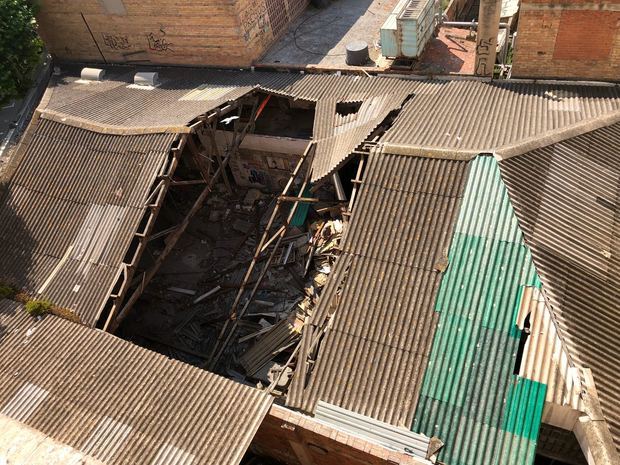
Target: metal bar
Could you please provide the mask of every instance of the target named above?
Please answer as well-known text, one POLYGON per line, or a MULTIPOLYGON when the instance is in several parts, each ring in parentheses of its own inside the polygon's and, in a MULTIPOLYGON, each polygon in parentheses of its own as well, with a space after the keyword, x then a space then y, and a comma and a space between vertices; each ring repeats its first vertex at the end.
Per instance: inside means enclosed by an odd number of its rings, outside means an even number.
MULTIPOLYGON (((207 364, 212 371, 218 362, 234 333, 238 324, 239 318, 242 318, 247 310, 260 286, 261 282, 270 266, 276 251, 279 246, 286 231, 294 215, 299 204, 299 200, 295 201, 287 218, 284 226, 286 230, 282 233, 277 232, 277 238, 276 243, 269 256, 254 285, 249 296, 241 310, 237 314, 237 309, 246 286, 259 257, 271 227, 279 209, 281 203, 278 199, 266 228, 256 249, 256 252, 243 280, 231 309, 230 318, 223 327, 214 348, 213 355, 207 364), (232 327, 228 332, 228 328, 232 323, 232 327), (227 331, 228 335, 222 340, 227 331)), ((314 145, 311 141, 300 159, 284 189, 281 197, 287 194, 312 149, 314 145)), ((304 191, 309 181, 310 169, 307 169, 300 192, 304 191)))
POLYGON ((179 226, 180 225, 176 225, 171 227, 154 234, 147 238, 147 242, 150 242, 159 238, 167 235, 175 231, 179 226))
POLYGON ((353 186, 352 192, 348 207, 349 214, 352 210, 359 185, 361 182, 361 175, 365 161, 365 156, 361 154, 355 179, 352 180, 353 186))
POLYGON ((200 179, 202 180, 192 180, 174 181, 174 179, 171 183, 171 186, 181 186, 194 185, 198 185, 207 183, 208 182, 204 179, 200 179))
POLYGON ((347 200, 341 180, 338 172, 334 172, 336 173, 333 173, 332 178, 335 188, 338 200, 342 201, 346 201, 347 200))
MULTIPOLYGON (((440 23, 441 26, 458 27, 468 27, 477 28, 478 26, 478 22, 476 21, 467 22, 463 21, 444 21, 440 23)), ((503 23, 499 22, 499 28, 508 28, 508 23, 503 23)))
POLYGON ((300 197, 281 195, 277 199, 281 201, 293 202, 297 202, 314 203, 319 202, 319 198, 300 197))
MULTIPOLYGON (((215 128, 209 125, 209 133, 213 152, 214 152, 219 165, 221 166, 223 162, 222 158, 221 153, 217 144, 215 136, 215 128)), ((233 194, 233 191, 227 172, 223 172, 223 177, 226 188, 229 194, 233 194)))

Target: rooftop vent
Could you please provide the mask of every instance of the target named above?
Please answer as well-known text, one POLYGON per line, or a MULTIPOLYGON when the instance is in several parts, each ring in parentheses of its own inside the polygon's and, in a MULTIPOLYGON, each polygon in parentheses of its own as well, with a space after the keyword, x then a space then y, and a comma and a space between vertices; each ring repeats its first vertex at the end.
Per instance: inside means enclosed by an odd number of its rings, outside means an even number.
POLYGON ((81 80, 88 81, 102 81, 105 74, 105 70, 96 68, 92 68, 84 67, 81 72, 81 80))
POLYGON ((134 85, 156 87, 159 83, 159 78, 157 72, 137 72, 134 77, 134 85))

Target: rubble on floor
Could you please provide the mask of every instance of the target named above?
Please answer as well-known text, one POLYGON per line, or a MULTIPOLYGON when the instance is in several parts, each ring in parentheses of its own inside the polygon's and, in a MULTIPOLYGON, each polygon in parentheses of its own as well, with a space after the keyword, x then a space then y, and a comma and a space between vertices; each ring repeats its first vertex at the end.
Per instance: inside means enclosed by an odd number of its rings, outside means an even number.
MULTIPOLYGON (((224 324, 230 316, 231 307, 256 250, 257 244, 275 205, 276 196, 253 189, 238 188, 235 194, 229 193, 223 184, 217 187, 144 293, 135 312, 123 329, 126 335, 140 343, 174 358, 203 367, 211 357, 214 344, 224 324)), ((237 322, 238 326, 235 338, 225 349, 216 371, 237 381, 271 389, 273 393, 284 392, 292 374, 291 356, 300 340, 303 325, 311 315, 339 253, 339 245, 343 232, 343 224, 339 214, 344 206, 335 201, 319 201, 303 212, 304 216, 289 227, 247 312, 237 322)), ((274 232, 282 227, 289 210, 287 206, 274 227, 274 232)), ((266 259, 274 244, 266 243, 258 262, 266 259)), ((250 288, 257 280, 252 274, 248 283, 250 288)))

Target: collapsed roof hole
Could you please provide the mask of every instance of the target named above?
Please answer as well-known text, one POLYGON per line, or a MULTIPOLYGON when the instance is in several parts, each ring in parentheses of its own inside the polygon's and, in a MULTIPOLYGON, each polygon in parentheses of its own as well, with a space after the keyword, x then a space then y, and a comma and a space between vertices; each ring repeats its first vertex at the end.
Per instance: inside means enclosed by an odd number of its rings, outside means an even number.
POLYGON ((519 375, 524 353, 527 340, 530 334, 530 319, 531 313, 528 313, 524 321, 523 328, 521 331, 518 348, 516 355, 515 362, 513 369, 513 375, 519 375))
POLYGON ((336 113, 342 116, 346 116, 351 114, 358 113, 361 107, 362 102, 338 102, 336 105, 336 113))
MULTIPOLYGON (((230 162, 230 188, 221 179, 216 183, 199 212, 192 220, 151 282, 146 285, 134 311, 121 324, 118 335, 171 357, 203 367, 212 356, 225 321, 229 320, 232 305, 276 203, 275 199, 290 178, 293 169, 308 143, 311 132, 305 125, 314 118, 313 109, 301 108, 271 96, 255 126, 264 130, 246 135, 237 155, 230 162), (257 124, 261 119, 270 117, 285 122, 283 133, 305 135, 306 139, 274 137, 263 133, 279 131, 276 122, 257 124), (298 127, 289 119, 290 114, 303 114, 298 127), (288 114, 286 118, 277 114, 278 110, 288 114)), ((337 201, 332 183, 327 182, 315 189, 305 191, 304 196, 319 200, 300 205, 286 234, 277 248, 274 242, 266 246, 241 298, 242 304, 247 299, 269 252, 274 251, 273 261, 244 317, 239 319, 239 327, 215 371, 244 383, 268 385, 278 378, 276 389, 285 389, 292 372, 283 368, 299 340, 304 319, 314 308, 337 254, 337 246, 342 232, 341 209, 347 204, 337 201), (320 232, 312 255, 309 240, 320 232)), ((218 167, 211 137, 215 138, 219 153, 224 155, 234 136, 234 132, 249 116, 246 109, 223 117, 237 116, 208 134, 201 132, 186 145, 152 232, 134 278, 131 292, 141 286, 140 278, 158 259, 171 237, 167 232, 181 224, 205 185, 187 182, 203 178, 194 153, 211 162, 211 175, 218 167)), ((281 228, 291 209, 292 203, 284 202, 270 234, 281 228)), ((299 178, 288 195, 300 195, 301 183, 299 178)))
POLYGON ((285 137, 303 139, 309 139, 313 135, 314 112, 314 103, 286 98, 271 96, 270 97, 260 116, 256 121, 254 133, 258 134, 281 137, 285 137))

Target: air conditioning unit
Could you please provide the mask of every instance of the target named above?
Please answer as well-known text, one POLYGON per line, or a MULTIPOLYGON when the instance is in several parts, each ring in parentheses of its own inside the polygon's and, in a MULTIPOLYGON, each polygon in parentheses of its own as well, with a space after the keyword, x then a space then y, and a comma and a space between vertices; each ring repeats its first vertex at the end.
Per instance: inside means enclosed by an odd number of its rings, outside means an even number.
POLYGON ((382 52, 383 56, 395 58, 416 58, 420 56, 427 42, 431 39, 435 26, 436 15, 440 12, 437 0, 401 0, 392 12, 382 27, 380 32, 382 52))

